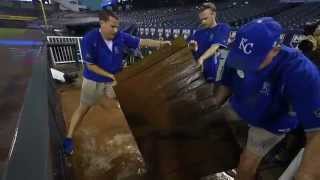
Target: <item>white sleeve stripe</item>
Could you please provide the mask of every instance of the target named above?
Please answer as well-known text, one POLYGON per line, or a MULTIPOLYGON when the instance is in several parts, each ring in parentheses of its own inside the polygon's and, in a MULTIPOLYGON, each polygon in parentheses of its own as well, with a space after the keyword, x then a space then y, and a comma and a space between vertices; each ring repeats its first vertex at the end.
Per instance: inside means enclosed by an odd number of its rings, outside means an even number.
POLYGON ((225 48, 229 48, 225 45, 220 43, 215 43, 211 45, 218 45, 225 48))
POLYGON ((223 59, 218 59, 218 67, 216 75, 216 81, 218 81, 222 80, 223 73, 225 64, 226 62, 226 58, 221 58, 223 59))
POLYGON ((139 38, 139 40, 137 48, 138 50, 140 48, 141 38, 139 38))
POLYGON ((304 129, 305 132, 311 132, 320 131, 320 127, 315 127, 317 128, 304 129))

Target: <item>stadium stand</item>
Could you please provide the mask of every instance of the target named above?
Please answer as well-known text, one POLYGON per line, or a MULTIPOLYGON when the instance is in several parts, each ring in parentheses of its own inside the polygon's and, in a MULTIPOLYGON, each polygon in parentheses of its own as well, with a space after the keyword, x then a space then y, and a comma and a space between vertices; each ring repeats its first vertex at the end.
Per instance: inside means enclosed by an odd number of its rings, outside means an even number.
MULTIPOLYGON (((217 2, 216 4, 218 8, 218 21, 230 24, 235 31, 242 25, 256 18, 266 16, 271 16, 278 20, 283 25, 287 31, 294 31, 299 33, 303 32, 303 27, 306 22, 313 21, 320 18, 320 3, 281 3, 277 0, 266 1, 266 0, 257 2, 253 0, 247 1, 229 1, 217 2)), ((148 10, 123 11, 119 13, 122 21, 122 25, 125 26, 132 23, 136 24, 139 28, 141 36, 146 37, 156 37, 164 35, 164 38, 168 39, 174 37, 174 34, 186 32, 192 32, 199 27, 199 22, 197 16, 197 6, 188 6, 184 7, 176 7, 152 9, 148 10)))

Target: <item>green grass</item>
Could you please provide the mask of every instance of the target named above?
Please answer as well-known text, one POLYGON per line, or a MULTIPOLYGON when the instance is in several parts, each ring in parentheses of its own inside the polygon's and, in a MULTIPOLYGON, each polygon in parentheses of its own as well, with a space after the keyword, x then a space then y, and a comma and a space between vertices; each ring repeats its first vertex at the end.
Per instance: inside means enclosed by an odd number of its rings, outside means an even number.
POLYGON ((8 28, 0 28, 0 39, 7 38, 13 38, 17 36, 25 33, 26 31, 26 29, 9 28, 8 28))

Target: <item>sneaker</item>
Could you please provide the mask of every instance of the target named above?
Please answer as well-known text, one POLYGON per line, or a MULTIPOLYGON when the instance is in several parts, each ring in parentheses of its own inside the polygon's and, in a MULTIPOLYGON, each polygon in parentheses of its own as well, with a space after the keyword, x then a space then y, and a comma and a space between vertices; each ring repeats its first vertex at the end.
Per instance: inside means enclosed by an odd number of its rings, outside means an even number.
POLYGON ((72 138, 65 138, 64 142, 63 143, 64 154, 69 155, 67 156, 71 156, 74 152, 74 144, 72 138))
POLYGON ((210 175, 206 177, 201 178, 200 180, 235 180, 236 172, 234 169, 233 170, 229 170, 227 171, 214 174, 210 175))

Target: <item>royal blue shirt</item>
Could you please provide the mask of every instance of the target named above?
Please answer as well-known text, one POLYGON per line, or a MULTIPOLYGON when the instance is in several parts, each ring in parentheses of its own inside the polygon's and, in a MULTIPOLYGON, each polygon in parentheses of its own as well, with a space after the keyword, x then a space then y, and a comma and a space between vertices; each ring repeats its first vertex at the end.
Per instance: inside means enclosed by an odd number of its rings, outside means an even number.
POLYGON ((273 60, 271 64, 264 69, 256 72, 246 72, 241 70, 228 67, 228 61, 226 64, 221 83, 230 88, 233 93, 230 102, 233 108, 240 116, 244 120, 251 125, 263 128, 271 132, 280 134, 289 132, 299 126, 303 127, 306 132, 316 130, 320 130, 320 75, 319 71, 313 63, 301 53, 295 49, 283 46, 279 54, 273 60))
MULTIPOLYGON (((123 32, 118 32, 113 41, 112 51, 108 48, 105 41, 102 36, 101 32, 96 28, 85 35, 82 41, 82 54, 85 64, 90 64, 94 64, 98 66, 111 74, 115 74, 121 71, 123 67, 123 62, 122 64, 123 56, 123 50, 127 47, 135 49, 139 47, 140 39, 123 32)), ((95 73, 88 69, 86 65, 84 67, 83 76, 88 79, 98 82, 110 82, 113 80, 95 73)))
MULTIPOLYGON (((198 49, 197 51, 193 53, 193 55, 195 59, 196 60, 209 49, 212 45, 217 44, 224 47, 227 47, 230 30, 230 27, 226 24, 222 23, 218 23, 215 27, 211 28, 199 29, 201 30, 196 31, 194 35, 192 36, 191 36, 190 40, 194 40, 196 41, 198 45, 198 49)), ((217 56, 215 55, 205 61, 203 65, 203 71, 205 79, 209 82, 215 82, 216 80, 216 75, 218 67, 218 63, 217 56)))

